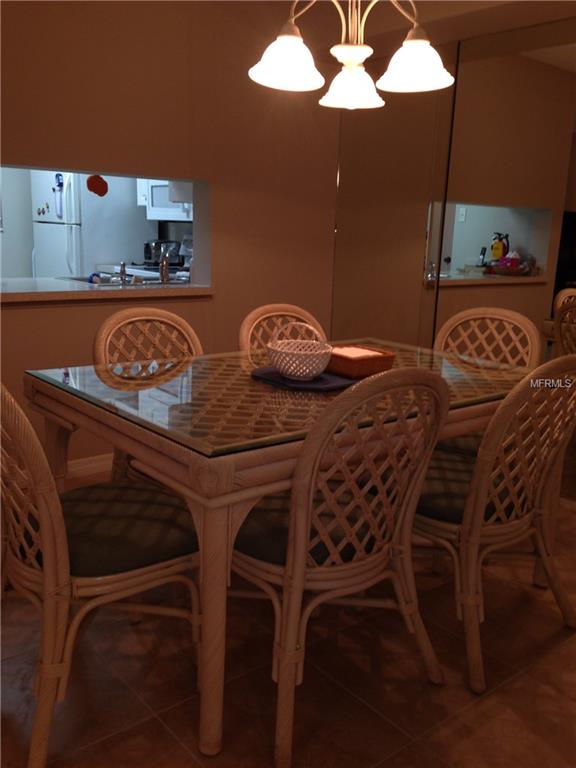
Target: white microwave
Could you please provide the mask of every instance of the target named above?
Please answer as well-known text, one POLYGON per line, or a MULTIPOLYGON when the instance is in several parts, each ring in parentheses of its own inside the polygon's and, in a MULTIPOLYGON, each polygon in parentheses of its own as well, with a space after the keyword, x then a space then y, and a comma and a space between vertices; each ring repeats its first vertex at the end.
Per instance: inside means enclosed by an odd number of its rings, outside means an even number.
POLYGON ((170 198, 170 181, 154 179, 137 179, 137 195, 138 205, 146 205, 146 218, 150 220, 173 221, 192 221, 192 202, 173 202, 170 198))

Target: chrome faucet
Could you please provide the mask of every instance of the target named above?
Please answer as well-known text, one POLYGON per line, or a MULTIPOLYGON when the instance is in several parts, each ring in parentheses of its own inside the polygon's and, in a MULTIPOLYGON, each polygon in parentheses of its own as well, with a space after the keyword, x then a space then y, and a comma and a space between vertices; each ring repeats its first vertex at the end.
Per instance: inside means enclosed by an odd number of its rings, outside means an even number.
POLYGON ((120 281, 122 286, 125 286, 127 282, 127 278, 126 265, 124 261, 121 261, 119 267, 119 271, 120 281))

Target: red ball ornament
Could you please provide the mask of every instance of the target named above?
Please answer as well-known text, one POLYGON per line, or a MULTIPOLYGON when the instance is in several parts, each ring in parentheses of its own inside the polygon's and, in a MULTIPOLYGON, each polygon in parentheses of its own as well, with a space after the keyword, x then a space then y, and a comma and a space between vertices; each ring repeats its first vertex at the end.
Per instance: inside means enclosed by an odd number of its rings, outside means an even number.
POLYGON ((86 184, 89 191, 101 197, 105 196, 108 191, 108 183, 99 175, 92 175, 87 178, 86 184))

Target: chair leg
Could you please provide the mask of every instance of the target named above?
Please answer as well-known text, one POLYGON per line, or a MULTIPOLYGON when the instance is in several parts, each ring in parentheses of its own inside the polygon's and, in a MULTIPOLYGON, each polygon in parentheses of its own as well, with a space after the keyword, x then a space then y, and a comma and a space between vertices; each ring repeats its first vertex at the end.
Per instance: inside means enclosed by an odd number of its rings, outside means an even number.
POLYGON ((409 630, 414 632, 415 638, 420 652, 425 664, 428 677, 431 682, 439 685, 444 683, 444 675, 419 610, 412 558, 405 553, 396 556, 394 560, 396 571, 400 573, 400 578, 393 578, 393 584, 397 600, 409 630))
POLYGON ((290 768, 292 760, 292 753, 296 675, 296 662, 280 658, 278 666, 276 729, 275 752, 275 768, 290 768))
POLYGON ((466 642, 469 676, 469 684, 473 692, 480 694, 486 690, 486 685, 481 644, 480 629, 479 610, 477 605, 463 605, 463 616, 466 642))
POLYGON ((469 683, 471 690, 476 693, 482 693, 486 690, 486 686, 480 632, 480 624, 482 612, 482 592, 480 583, 481 573, 478 567, 478 554, 476 548, 464 548, 460 549, 461 573, 462 581, 460 599, 465 635, 468 665, 469 683))
POLYGON ((419 610, 416 610, 412 616, 415 638, 426 667, 426 669, 430 682, 437 685, 442 685, 445 681, 443 672, 423 621, 420 614, 419 610))
POLYGON ((561 612, 566 626, 576 629, 576 612, 561 581, 552 557, 549 552, 546 544, 541 534, 537 531, 535 538, 539 559, 545 572, 550 587, 553 593, 561 612))
POLYGON ((64 688, 63 684, 69 672, 70 661, 64 661, 66 641, 69 625, 69 604, 68 597, 64 595, 56 599, 45 598, 42 608, 42 630, 40 660, 37 670, 36 687, 36 706, 27 768, 44 768, 46 762, 55 702, 63 697, 64 688))
POLYGON ((47 677, 40 674, 37 685, 37 700, 27 768, 44 768, 46 764, 49 740, 59 682, 58 678, 47 677))

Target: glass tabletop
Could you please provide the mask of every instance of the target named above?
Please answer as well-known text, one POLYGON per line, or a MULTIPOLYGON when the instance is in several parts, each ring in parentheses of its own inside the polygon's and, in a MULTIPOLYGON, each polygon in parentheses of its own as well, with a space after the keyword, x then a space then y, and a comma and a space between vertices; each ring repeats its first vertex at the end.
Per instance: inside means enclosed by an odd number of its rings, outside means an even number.
MULTIPOLYGON (((82 366, 26 372, 32 376, 210 457, 279 444, 302 439, 329 402, 340 394, 286 390, 253 379, 250 374, 254 368, 268 364, 266 354, 235 352, 201 356, 191 360, 112 364, 108 366, 82 366)), ((451 410, 502 399, 526 373, 526 369, 459 358, 427 349, 374 339, 357 339, 339 344, 364 345, 396 352, 394 368, 423 368, 440 373, 449 386, 451 410)))

